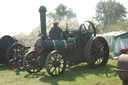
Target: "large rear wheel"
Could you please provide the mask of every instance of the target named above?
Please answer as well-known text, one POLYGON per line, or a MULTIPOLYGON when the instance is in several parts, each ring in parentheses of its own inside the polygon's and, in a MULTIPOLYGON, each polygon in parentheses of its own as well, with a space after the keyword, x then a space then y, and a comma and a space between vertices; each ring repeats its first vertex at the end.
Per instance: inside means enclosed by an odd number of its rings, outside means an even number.
POLYGON ((85 57, 87 62, 90 67, 101 66, 107 65, 105 64, 107 63, 109 56, 109 49, 108 45, 106 41, 103 37, 97 36, 98 37, 94 37, 89 40, 85 48, 85 57))

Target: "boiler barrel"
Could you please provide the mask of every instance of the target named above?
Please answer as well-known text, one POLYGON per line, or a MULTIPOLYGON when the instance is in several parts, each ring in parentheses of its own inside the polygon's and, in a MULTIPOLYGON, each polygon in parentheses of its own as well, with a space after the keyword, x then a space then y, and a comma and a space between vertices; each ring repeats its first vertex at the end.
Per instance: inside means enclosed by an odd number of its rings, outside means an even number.
POLYGON ((44 40, 45 44, 45 48, 46 47, 48 48, 46 49, 53 48, 53 50, 62 50, 72 48, 74 45, 75 44, 74 39, 70 39, 66 40, 44 40))
POLYGON ((64 40, 41 40, 41 39, 37 41, 36 46, 38 48, 42 48, 43 53, 45 51, 46 52, 47 51, 51 52, 49 51, 57 50, 62 51, 68 49, 72 49, 75 45, 75 41, 73 37, 72 39, 64 40), (41 43, 41 44, 40 45, 40 43, 41 43))

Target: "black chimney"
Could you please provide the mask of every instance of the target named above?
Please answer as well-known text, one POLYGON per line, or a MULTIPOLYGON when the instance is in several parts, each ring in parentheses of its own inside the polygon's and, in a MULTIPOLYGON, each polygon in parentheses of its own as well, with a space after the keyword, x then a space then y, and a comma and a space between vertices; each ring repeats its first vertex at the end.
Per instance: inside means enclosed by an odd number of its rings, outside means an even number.
POLYGON ((46 11, 47 11, 45 6, 41 6, 39 9, 40 15, 40 20, 41 28, 41 32, 44 38, 45 37, 47 36, 46 31, 46 11))

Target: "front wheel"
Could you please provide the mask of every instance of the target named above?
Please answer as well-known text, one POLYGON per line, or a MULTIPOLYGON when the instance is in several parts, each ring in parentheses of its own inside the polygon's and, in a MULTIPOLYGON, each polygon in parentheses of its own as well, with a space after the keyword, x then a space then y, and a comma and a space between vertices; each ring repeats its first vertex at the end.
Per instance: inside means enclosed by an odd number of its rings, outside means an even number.
POLYGON ((58 76, 62 74, 65 70, 66 66, 66 64, 64 56, 57 51, 55 51, 57 50, 53 51, 48 55, 46 59, 46 63, 45 66, 47 71, 49 75, 54 76, 58 76))
POLYGON ((40 59, 41 55, 40 57, 35 51, 31 51, 25 55, 23 63, 24 65, 25 70, 29 73, 34 73, 41 72, 39 71, 43 68, 42 67, 40 63, 40 59))

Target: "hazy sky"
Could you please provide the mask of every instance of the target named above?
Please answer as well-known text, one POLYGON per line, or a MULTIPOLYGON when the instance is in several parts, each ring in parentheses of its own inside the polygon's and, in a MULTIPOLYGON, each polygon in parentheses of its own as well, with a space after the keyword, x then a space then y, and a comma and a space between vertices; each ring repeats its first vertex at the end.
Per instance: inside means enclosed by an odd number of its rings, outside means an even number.
MULTIPOLYGON (((47 13, 51 12, 49 11, 54 11, 57 5, 62 4, 66 5, 68 8, 72 8, 75 13, 77 14, 77 18, 79 21, 79 23, 81 23, 87 20, 91 20, 91 19, 95 14, 95 10, 96 4, 101 0, 0 0, 0 32, 0 36, 3 36, 7 34, 10 35, 14 35, 18 33, 19 32, 24 32, 28 34, 29 33, 33 30, 32 29, 38 26, 39 26, 40 22, 40 18, 39 13, 38 11, 40 6, 42 5, 46 6, 47 10, 47 13)), ((118 1, 121 3, 128 9, 128 1, 126 0, 115 0, 118 1)))

